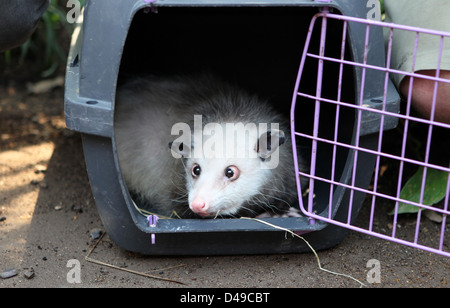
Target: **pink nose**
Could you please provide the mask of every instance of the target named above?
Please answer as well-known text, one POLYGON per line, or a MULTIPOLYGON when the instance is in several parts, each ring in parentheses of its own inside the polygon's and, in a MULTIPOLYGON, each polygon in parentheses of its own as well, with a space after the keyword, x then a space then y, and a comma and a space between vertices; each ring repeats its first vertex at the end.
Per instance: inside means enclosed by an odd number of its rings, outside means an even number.
POLYGON ((202 199, 198 197, 192 201, 190 208, 191 206, 191 210, 197 214, 201 215, 203 216, 208 214, 207 211, 209 208, 209 207, 206 202, 202 199))

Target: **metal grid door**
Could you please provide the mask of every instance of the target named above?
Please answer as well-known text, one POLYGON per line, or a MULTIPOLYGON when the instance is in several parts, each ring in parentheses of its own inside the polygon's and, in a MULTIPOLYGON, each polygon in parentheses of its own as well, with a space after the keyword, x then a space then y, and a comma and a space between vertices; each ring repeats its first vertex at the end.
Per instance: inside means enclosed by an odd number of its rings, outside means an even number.
POLYGON ((303 53, 291 110, 292 135, 295 158, 298 139, 308 139, 311 145, 311 162, 309 171, 296 170, 299 196, 309 195, 305 201, 299 200, 301 210, 313 223, 318 220, 428 251, 450 257, 450 238, 446 222, 449 214, 450 176, 448 149, 450 149, 450 141, 445 136, 449 136, 450 125, 435 121, 435 108, 438 86, 445 83, 450 85, 450 80, 439 77, 441 59, 444 46, 450 43, 450 33, 442 32, 332 14, 326 9, 313 17, 303 53), (414 81, 419 79, 431 80, 434 84, 434 89, 431 115, 428 119, 414 115, 411 105, 411 97, 414 81), (436 76, 428 76, 415 73, 414 67, 418 51, 418 43, 423 36, 434 36, 436 40, 436 55, 437 67, 436 76), (415 42, 411 52, 413 56, 413 64, 409 71, 401 71, 391 67, 392 48, 395 36, 400 31, 407 31, 415 42), (405 106, 401 113, 393 112, 386 109, 387 92, 390 79, 396 75, 410 76, 408 95, 401 104, 405 106), (386 37, 386 58, 384 66, 375 65, 367 61, 371 52, 368 48, 372 29, 381 27, 386 37), (363 61, 355 61, 347 56, 350 23, 358 23, 365 28, 365 37, 358 38, 364 41, 365 47, 363 61), (378 101, 380 107, 374 108, 364 103, 364 94, 366 83, 371 82, 366 76, 375 70, 384 82, 384 94, 378 101), (371 185, 367 188, 358 186, 355 182, 358 160, 361 154, 373 155, 376 161, 371 185), (361 133, 361 118, 369 113, 379 118, 374 134, 377 141, 377 149, 369 149, 360 145, 359 141, 361 133), (313 102, 315 110, 313 128, 306 133, 295 127, 295 115, 306 99, 313 102), (351 142, 342 142, 336 136, 341 124, 338 114, 344 108, 354 113, 354 136, 351 142), (341 182, 334 170, 337 162, 335 153, 339 149, 346 149, 352 159, 352 173, 349 181, 341 182), (321 162, 317 155, 317 147, 321 144, 328 144, 333 150, 331 176, 324 178, 314 172, 321 162), (332 194, 338 189, 349 190, 348 215, 347 221, 334 219, 331 215, 336 204, 332 194), (335 110, 334 137, 323 137, 317 132, 321 124, 320 110, 331 104, 335 110), (342 46, 337 46, 341 51, 337 57, 327 55, 327 50, 331 48, 327 42, 327 28, 331 22, 340 24, 342 28, 342 46), (331 98, 323 95, 323 80, 327 74, 326 67, 331 63, 339 67, 337 94, 331 98), (320 182, 330 185, 329 210, 316 214, 314 201, 315 195, 314 187, 320 182), (358 72, 356 79, 357 88, 354 101, 345 101, 340 95, 347 81, 343 75, 344 69, 349 67, 358 72), (302 90, 302 82, 311 76, 302 76, 306 61, 314 61, 317 68, 317 80, 315 94, 302 90), (366 212, 356 225, 351 219, 352 198, 355 193, 366 193, 364 205, 366 212), (385 151, 386 145, 393 140, 384 129, 385 121, 398 120, 396 151, 385 151), (422 156, 410 155, 408 149, 414 141, 417 127, 421 127, 425 133, 422 145, 424 152, 422 156), (390 187, 381 187, 381 180, 386 166, 394 166, 395 173, 390 176, 390 187), (430 213, 437 217, 434 231, 424 230, 423 223, 430 213), (375 216, 376 212, 387 217, 389 228, 379 228, 375 216), (405 234, 400 222, 405 214, 409 217, 410 230, 414 230, 413 234, 405 234), (428 192, 437 189, 438 184, 441 194, 440 202, 429 201, 428 192), (314 31, 320 35, 320 48, 313 47, 311 42, 314 31), (438 153, 444 156, 444 161, 435 162, 432 158, 432 153, 442 150, 447 153, 438 153), (306 192, 301 190, 300 178, 309 178, 309 188, 306 192), (416 198, 405 197, 404 191, 407 184, 410 190, 416 190, 416 198), (432 139, 438 139, 440 150, 433 145, 432 139), (438 134, 443 132, 444 139, 439 139, 438 134), (417 181, 418 185, 412 186, 413 181, 417 181), (439 175, 438 180, 432 181, 439 175))

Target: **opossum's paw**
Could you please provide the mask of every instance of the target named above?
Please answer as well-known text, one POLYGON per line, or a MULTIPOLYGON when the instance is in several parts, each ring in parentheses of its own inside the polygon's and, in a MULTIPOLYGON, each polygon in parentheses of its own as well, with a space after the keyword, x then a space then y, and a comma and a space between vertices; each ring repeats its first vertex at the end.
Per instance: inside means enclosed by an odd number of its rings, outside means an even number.
POLYGON ((302 217, 301 213, 300 215, 300 210, 296 209, 297 208, 290 207, 288 211, 289 212, 287 212, 280 216, 283 217, 302 217))
POLYGON ((272 214, 268 212, 264 212, 264 213, 258 215, 254 218, 269 218, 274 217, 273 214, 272 214))
POLYGON ((266 212, 263 213, 255 217, 256 218, 279 218, 298 217, 302 217, 299 210, 292 207, 287 211, 287 212, 280 215, 272 213, 266 212))

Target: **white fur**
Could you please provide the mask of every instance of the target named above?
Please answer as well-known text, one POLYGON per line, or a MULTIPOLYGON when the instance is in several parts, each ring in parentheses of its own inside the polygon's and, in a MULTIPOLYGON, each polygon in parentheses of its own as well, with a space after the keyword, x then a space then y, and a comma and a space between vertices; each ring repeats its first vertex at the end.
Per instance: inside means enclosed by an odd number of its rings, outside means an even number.
MULTIPOLYGON (((259 188, 263 186, 264 182, 270 174, 271 170, 261 168, 261 161, 255 150, 260 133, 257 129, 244 131, 240 125, 228 125, 228 128, 233 127, 233 131, 227 130, 227 123, 221 123, 217 131, 228 132, 220 138, 214 138, 214 136, 204 136, 201 144, 194 139, 194 148, 203 147, 203 156, 196 158, 190 158, 186 160, 186 168, 187 172, 186 177, 189 204, 192 210, 192 202, 197 198, 204 200, 208 205, 207 216, 224 215, 235 215, 241 208, 243 203, 249 200, 255 195, 260 193, 259 188), (235 181, 231 181, 225 176, 224 171, 228 166, 236 166, 240 172, 239 178, 235 181), (190 170, 195 163, 201 167, 202 173, 197 179, 192 177, 190 170), (218 147, 222 149, 226 152, 235 154, 226 156, 221 151, 217 151, 218 147), (244 133, 247 133, 248 138, 234 138, 238 136, 245 136, 244 133), (241 150, 238 154, 238 149, 241 150)), ((257 126, 247 126, 255 129, 257 126)))

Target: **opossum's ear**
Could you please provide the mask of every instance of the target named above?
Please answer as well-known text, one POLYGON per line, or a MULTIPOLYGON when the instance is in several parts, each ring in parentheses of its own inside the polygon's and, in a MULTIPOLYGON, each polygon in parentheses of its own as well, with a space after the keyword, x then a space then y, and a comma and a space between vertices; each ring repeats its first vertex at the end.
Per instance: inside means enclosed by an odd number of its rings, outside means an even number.
POLYGON ((190 147, 186 144, 180 141, 178 141, 174 140, 176 141, 171 141, 169 144, 169 149, 171 149, 172 156, 175 158, 180 158, 184 157, 185 158, 190 157, 191 151, 191 147, 190 147))
POLYGON ((280 130, 272 129, 264 133, 260 136, 255 149, 259 156, 263 160, 269 158, 272 153, 281 145, 286 141, 284 132, 280 130))

